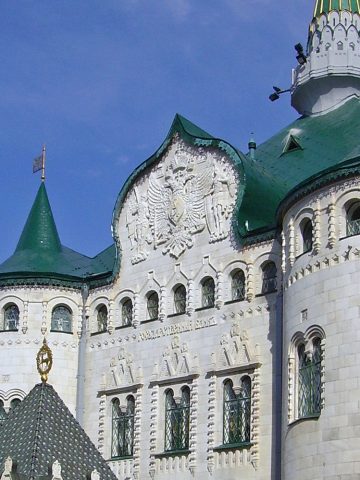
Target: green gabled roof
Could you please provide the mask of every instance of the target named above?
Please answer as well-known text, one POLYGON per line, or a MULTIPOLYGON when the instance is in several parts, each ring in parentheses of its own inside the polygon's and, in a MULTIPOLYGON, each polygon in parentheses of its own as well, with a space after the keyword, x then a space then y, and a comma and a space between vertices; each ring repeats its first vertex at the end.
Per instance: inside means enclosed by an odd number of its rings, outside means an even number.
POLYGON ((57 284, 64 282, 70 286, 79 287, 88 279, 103 278, 112 273, 115 256, 115 246, 111 246, 93 258, 81 254, 61 244, 51 209, 44 182, 39 189, 14 253, 11 257, 0 265, 0 285, 9 284, 27 284, 31 283, 44 284, 57 284))
POLYGON ((20 404, 15 408, 11 410, 6 420, 0 428, 0 472, 2 472, 5 459, 10 456, 16 466, 16 473, 18 478, 27 480, 50 479, 49 472, 54 461, 58 460, 61 466, 63 479, 86 480, 90 478, 90 474, 95 468, 100 474, 101 480, 116 480, 115 476, 87 435, 75 419, 67 407, 51 385, 44 383, 35 386, 20 404))
POLYGON ((346 10, 355 13, 360 13, 360 4, 359 0, 316 0, 314 11, 314 17, 317 17, 324 13, 328 13, 334 10, 339 11, 346 10))
POLYGON ((353 162, 360 159, 360 145, 359 141, 360 127, 360 103, 358 99, 351 99, 340 107, 324 115, 305 117, 301 117, 264 143, 258 146, 256 154, 257 162, 262 167, 270 174, 272 178, 276 178, 286 186, 286 195, 303 185, 330 173, 343 169, 344 165, 349 161, 353 162), (283 153, 284 145, 291 134, 295 135, 297 140, 302 147, 299 149, 283 153))

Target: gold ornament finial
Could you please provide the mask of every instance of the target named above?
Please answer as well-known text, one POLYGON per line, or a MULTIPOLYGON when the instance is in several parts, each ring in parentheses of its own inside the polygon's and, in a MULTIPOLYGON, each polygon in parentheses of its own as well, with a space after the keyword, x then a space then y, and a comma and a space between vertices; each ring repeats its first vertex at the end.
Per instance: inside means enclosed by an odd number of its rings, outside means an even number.
POLYGON ((48 379, 48 375, 52 367, 53 361, 52 353, 47 343, 45 337, 42 346, 37 354, 36 361, 37 365, 37 369, 40 375, 42 382, 46 383, 48 379))

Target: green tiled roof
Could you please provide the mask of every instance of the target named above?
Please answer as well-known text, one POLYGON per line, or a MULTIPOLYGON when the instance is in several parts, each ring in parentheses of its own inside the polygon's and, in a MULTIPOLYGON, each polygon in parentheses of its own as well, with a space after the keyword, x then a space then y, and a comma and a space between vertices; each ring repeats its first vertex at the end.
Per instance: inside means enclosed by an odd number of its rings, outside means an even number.
POLYGON ((61 244, 51 209, 44 182, 39 189, 18 243, 13 255, 0 265, 0 284, 26 284, 31 283, 44 284, 55 284, 66 281, 68 285, 79 286, 85 281, 106 276, 112 272, 115 255, 115 246, 111 246, 92 259, 66 247, 61 244))
POLYGON ((354 13, 360 13, 360 0, 316 0, 314 12, 314 17, 320 16, 323 13, 328 13, 333 10, 341 11, 342 10, 347 10, 354 13))
POLYGON ((43 383, 35 386, 20 404, 15 408, 11 410, 6 420, 0 428, 0 472, 2 472, 5 459, 10 456, 17 467, 16 472, 20 479, 33 480, 45 479, 49 478, 49 470, 56 459, 61 463, 63 479, 87 480, 90 473, 95 469, 100 473, 101 480, 116 480, 116 478, 96 448, 51 385, 43 383))

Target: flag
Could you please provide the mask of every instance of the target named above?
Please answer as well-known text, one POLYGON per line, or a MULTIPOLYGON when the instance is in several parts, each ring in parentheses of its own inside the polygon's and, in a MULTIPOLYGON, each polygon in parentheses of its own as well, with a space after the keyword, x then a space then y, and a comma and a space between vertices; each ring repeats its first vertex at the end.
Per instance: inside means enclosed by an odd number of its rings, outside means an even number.
POLYGON ((33 173, 34 173, 42 169, 43 167, 43 155, 39 155, 41 156, 35 158, 33 162, 33 173))

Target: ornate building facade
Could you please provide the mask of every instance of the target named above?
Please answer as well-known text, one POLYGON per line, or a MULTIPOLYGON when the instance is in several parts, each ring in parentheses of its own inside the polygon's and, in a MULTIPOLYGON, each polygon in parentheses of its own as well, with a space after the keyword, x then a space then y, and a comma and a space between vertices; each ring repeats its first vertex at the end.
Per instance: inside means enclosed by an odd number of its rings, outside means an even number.
POLYGON ((28 392, 37 381, 32 362, 44 334, 54 354, 54 386, 120 480, 212 479, 277 480, 354 480, 360 478, 360 410, 360 340, 358 332, 360 301, 360 149, 357 134, 360 130, 360 6, 358 0, 317 0, 310 28, 307 48, 293 72, 292 104, 302 116, 259 147, 251 141, 247 155, 225 141, 217 139, 177 114, 161 147, 133 172, 119 193, 114 209, 112 225, 114 244, 92 260, 62 245, 55 225, 44 184, 40 188, 14 254, 0 266, 0 375, 0 421, 28 392))

